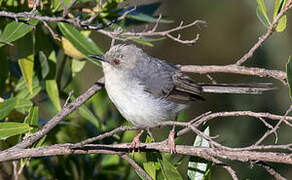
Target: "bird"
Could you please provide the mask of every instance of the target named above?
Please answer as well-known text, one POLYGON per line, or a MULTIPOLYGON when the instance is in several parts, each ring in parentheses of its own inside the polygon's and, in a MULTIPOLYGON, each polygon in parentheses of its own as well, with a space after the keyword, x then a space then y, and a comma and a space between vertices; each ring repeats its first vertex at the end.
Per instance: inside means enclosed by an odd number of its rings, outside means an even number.
MULTIPOLYGON (((224 93, 247 94, 258 94, 275 88, 269 83, 247 84, 212 84, 196 83, 194 80, 184 73, 176 66, 167 61, 150 56, 141 49, 131 44, 118 44, 113 46, 103 55, 92 54, 88 56, 97 59, 101 61, 105 80, 105 88, 110 99, 124 118, 131 123, 136 126, 143 128, 132 141, 131 146, 132 150, 139 148, 140 137, 146 129, 153 139, 150 128, 163 121, 175 121, 179 112, 186 108, 191 101, 201 101, 205 100, 201 93, 224 93)), ((168 138, 168 142, 170 153, 175 153, 175 144, 174 140, 175 132, 175 125, 170 132, 168 138)))

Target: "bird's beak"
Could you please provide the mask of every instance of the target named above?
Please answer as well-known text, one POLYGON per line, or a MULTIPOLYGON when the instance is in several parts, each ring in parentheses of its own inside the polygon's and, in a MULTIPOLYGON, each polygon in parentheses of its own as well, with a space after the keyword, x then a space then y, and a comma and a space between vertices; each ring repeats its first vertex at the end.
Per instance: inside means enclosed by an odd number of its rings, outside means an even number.
POLYGON ((89 57, 97 59, 104 62, 108 62, 104 57, 103 55, 89 55, 89 57))

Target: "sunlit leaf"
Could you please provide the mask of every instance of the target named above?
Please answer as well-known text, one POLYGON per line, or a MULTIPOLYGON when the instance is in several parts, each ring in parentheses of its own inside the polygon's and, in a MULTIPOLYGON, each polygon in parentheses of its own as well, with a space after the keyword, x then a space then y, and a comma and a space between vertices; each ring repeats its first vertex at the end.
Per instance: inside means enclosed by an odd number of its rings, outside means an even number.
POLYGON ((277 33, 278 32, 281 32, 285 30, 287 22, 287 16, 285 15, 283 16, 279 19, 278 24, 276 28, 277 33))
POLYGON ((264 26, 268 28, 270 24, 271 24, 269 19, 267 15, 267 12, 266 7, 263 0, 257 0, 258 5, 256 11, 256 13, 259 19, 262 23, 264 26))
POLYGON ((23 76, 25 80, 27 87, 30 93, 32 94, 32 88, 33 90, 32 85, 33 74, 34 60, 34 56, 32 55, 27 56, 29 57, 19 59, 18 62, 19 65, 23 76))
MULTIPOLYGON (((194 159, 196 158, 191 158, 189 163, 188 166, 188 172, 187 172, 189 179, 199 180, 203 180, 208 169, 208 163, 204 162, 197 162, 199 161, 194 159)), ((204 139, 200 136, 197 136, 194 142, 193 146, 208 147, 209 147, 209 145, 208 141, 204 139)), ((204 134, 208 135, 210 134, 209 127, 207 127, 204 132, 204 134)))
MULTIPOLYGON (((25 24, 25 23, 13 21, 14 22, 10 22, 12 23, 7 24, 3 32, 0 37, 0 40, 6 43, 6 44, 10 44, 10 42, 12 42, 22 37, 28 33, 33 29, 33 26, 25 24)), ((4 43, 0 43, 0 47, 1 47, 5 45, 4 43)))
POLYGON ((288 62, 286 66, 287 80, 289 88, 289 93, 291 101, 292 99, 292 68, 291 55, 288 59, 288 62))
POLYGON ((7 138, 12 136, 21 134, 25 133, 33 128, 26 123, 10 122, 0 122, 0 139, 3 140, 7 138))
POLYGON ((17 99, 15 98, 10 98, 6 100, 4 100, 4 101, 0 103, 0 120, 7 116, 15 107, 17 102, 17 99))
POLYGON ((50 79, 52 80, 47 80, 45 81, 46 89, 47 92, 49 97, 57 111, 60 111, 61 109, 61 107, 59 95, 59 90, 55 79, 50 79))

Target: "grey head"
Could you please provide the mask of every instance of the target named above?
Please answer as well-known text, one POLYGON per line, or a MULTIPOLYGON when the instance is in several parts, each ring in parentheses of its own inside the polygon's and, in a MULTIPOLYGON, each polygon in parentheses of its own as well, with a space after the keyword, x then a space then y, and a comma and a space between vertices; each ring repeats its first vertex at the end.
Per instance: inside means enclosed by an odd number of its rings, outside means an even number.
POLYGON ((91 55, 91 57, 96 58, 102 61, 105 76, 115 73, 121 76, 126 76, 129 78, 126 80, 132 80, 139 83, 145 87, 145 92, 151 93, 153 95, 160 98, 166 98, 173 101, 179 101, 186 104, 189 100, 203 99, 200 95, 201 87, 194 82, 187 76, 182 73, 177 67, 166 61, 156 58, 150 56, 145 53, 139 48, 133 45, 123 45, 119 44, 112 47, 106 52, 104 56, 91 55))

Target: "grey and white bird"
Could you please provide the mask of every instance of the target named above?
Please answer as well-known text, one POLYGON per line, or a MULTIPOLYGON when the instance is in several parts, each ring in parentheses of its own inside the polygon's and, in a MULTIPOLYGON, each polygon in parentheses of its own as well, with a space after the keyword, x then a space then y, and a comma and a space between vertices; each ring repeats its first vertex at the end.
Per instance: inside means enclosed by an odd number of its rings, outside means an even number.
MULTIPOLYGON (((182 72, 175 66, 168 62, 160 59, 149 56, 140 49, 133 45, 115 45, 108 50, 104 56, 94 55, 89 56, 101 60, 104 73, 105 83, 105 87, 109 97, 124 118, 136 126, 142 127, 148 130, 151 127, 160 122, 165 121, 175 120, 180 111, 187 107, 190 101, 201 100, 205 100, 201 95, 203 92, 218 93, 257 94, 275 88, 269 84, 253 84, 249 85, 241 84, 198 84, 188 76, 182 72)), ((174 129, 170 132, 169 141, 170 152, 175 152, 174 137, 174 129)), ((144 131, 140 131, 133 141, 132 144, 133 149, 139 147, 139 138, 144 131)))

